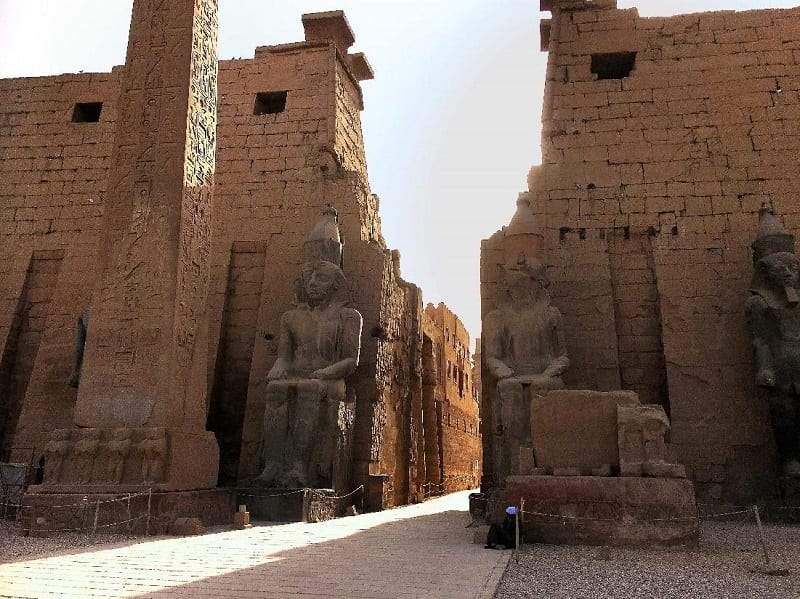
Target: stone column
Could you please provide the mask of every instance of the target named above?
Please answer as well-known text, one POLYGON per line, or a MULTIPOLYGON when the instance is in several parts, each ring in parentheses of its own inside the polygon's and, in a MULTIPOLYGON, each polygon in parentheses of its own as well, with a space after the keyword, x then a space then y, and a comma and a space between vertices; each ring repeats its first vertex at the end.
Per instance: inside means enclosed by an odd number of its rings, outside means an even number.
POLYGON ((122 481, 136 484, 158 482, 168 489, 208 488, 216 484, 219 450, 212 434, 205 431, 207 411, 207 337, 204 316, 208 290, 211 217, 217 111, 217 0, 135 0, 126 63, 122 71, 118 114, 106 206, 106 233, 102 281, 94 295, 75 417, 77 427, 102 430, 130 429, 136 463, 126 466, 122 481))

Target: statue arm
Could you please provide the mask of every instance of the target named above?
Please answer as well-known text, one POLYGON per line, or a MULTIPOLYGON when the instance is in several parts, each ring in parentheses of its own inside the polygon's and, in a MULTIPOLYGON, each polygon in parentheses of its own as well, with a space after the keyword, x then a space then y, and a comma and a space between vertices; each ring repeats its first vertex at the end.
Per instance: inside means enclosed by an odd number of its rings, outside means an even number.
POLYGON ((570 361, 567 355, 563 324, 561 313, 554 308, 553 315, 552 341, 554 352, 554 358, 543 374, 551 378, 561 376, 569 367, 570 361))
POLYGON ((749 327, 753 337, 752 343, 754 351, 754 355, 757 372, 756 377, 756 385, 764 387, 775 387, 776 374, 773 355, 764 335, 772 326, 768 317, 768 307, 763 298, 757 295, 751 295, 747 300, 745 308, 749 327))
POLYGON ((484 327, 486 342, 486 350, 484 358, 484 363, 495 377, 500 380, 513 376, 514 372, 504 361, 499 358, 502 354, 502 349, 503 345, 502 338, 501 326, 497 323, 492 312, 486 318, 486 322, 484 327))
POLYGON ((272 368, 267 376, 267 380, 276 380, 288 378, 288 371, 293 359, 293 351, 291 333, 287 320, 287 313, 281 317, 278 345, 278 356, 272 368))
POLYGON ((322 369, 316 371, 310 376, 326 380, 343 379, 353 373, 358 365, 360 357, 361 337, 363 325, 363 319, 360 313, 352 309, 345 309, 340 316, 341 326, 341 343, 340 360, 322 369))

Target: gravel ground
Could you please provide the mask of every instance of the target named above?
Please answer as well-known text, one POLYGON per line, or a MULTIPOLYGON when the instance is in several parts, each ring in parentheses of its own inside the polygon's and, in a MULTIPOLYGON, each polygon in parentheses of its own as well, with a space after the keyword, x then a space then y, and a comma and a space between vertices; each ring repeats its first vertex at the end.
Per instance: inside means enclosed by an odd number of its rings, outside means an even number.
POLYGON ((94 536, 85 534, 71 533, 62 533, 57 536, 49 537, 27 537, 19 534, 17 524, 12 521, 6 521, 0 520, 0 563, 6 563, 70 553, 77 553, 94 548, 124 545, 138 542, 141 538, 115 534, 102 534, 94 536))
POLYGON ((738 599, 800 599, 800 527, 772 525, 764 526, 773 567, 789 568, 790 576, 769 576, 755 571, 764 566, 756 527, 751 524, 729 523, 711 523, 704 525, 701 546, 697 549, 655 549, 651 550, 604 547, 574 547, 539 545, 524 546, 517 556, 512 557, 495 596, 499 599, 534 597, 538 599, 635 599, 733 598, 738 599))

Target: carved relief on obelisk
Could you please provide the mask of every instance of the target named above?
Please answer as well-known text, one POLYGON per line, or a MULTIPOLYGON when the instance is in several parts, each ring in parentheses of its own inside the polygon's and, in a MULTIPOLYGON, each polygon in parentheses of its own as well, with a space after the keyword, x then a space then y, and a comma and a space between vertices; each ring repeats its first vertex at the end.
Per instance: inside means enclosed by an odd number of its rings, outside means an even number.
MULTIPOLYGON (((213 434, 206 432, 206 344, 203 323, 208 288, 211 217, 217 112, 217 0, 135 0, 126 65, 121 69, 118 114, 107 198, 102 282, 94 294, 75 413, 76 426, 100 429, 132 429, 132 438, 146 438, 151 428, 165 429, 167 452, 164 483, 167 488, 201 488, 215 485, 218 453, 213 434)), ((132 464, 124 467, 123 480, 140 483, 132 473, 142 469, 132 464)))

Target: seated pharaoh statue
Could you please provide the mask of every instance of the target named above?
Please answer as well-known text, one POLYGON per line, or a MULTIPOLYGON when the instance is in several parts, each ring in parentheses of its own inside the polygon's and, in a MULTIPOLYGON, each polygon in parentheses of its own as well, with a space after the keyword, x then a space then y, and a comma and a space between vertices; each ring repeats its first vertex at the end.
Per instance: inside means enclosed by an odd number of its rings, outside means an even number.
POLYGON ((569 365, 564 339, 561 313, 551 302, 544 264, 520 258, 516 264, 504 268, 504 280, 500 287, 498 307, 487 315, 484 322, 485 350, 484 364, 497 382, 497 396, 493 406, 492 432, 496 437, 494 457, 494 471, 501 481, 508 475, 518 473, 520 450, 531 446, 530 403, 534 396, 565 387, 561 377, 569 365))
POLYGON ((761 208, 758 237, 753 244, 754 275, 746 304, 746 311, 752 336, 757 386, 767 390, 770 414, 784 482, 800 480, 800 293, 800 260, 795 253, 795 238, 786 232, 770 209, 761 208))
POLYGON ((296 283, 296 306, 281 316, 277 359, 267 376, 266 402, 263 431, 262 457, 264 468, 257 481, 266 486, 284 488, 330 488, 334 486, 335 469, 348 466, 340 453, 346 445, 353 412, 345 407, 347 397, 345 379, 354 372, 359 362, 362 316, 344 300, 347 284, 342 268, 342 248, 336 211, 329 207, 310 235, 304 247, 305 258, 300 277, 296 283))

